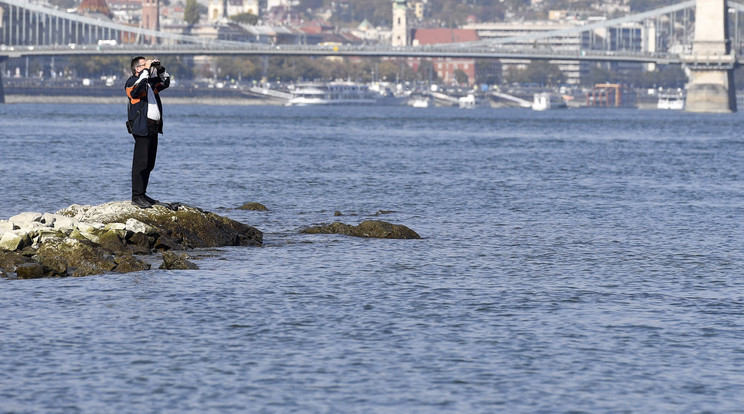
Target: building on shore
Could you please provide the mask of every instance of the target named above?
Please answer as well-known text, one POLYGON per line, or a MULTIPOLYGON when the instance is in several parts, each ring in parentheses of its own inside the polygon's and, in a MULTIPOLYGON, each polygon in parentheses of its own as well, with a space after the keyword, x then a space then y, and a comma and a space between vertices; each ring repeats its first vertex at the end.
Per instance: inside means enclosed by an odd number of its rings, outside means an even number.
MULTIPOLYGON (((412 30, 412 46, 418 46, 478 41, 480 38, 475 30, 467 29, 457 29, 436 28, 432 29, 416 29, 412 30)), ((469 86, 473 85, 475 81, 475 59, 469 58, 432 58, 430 60, 436 72, 437 78, 443 83, 449 85, 454 85, 458 83, 456 73, 461 70, 467 77, 469 86)), ((416 72, 420 63, 420 59, 411 59, 409 65, 416 72)))
MULTIPOLYGON (((579 53, 592 50, 646 52, 655 51, 655 44, 647 39, 654 39, 649 34, 650 26, 642 23, 631 23, 583 32, 570 32, 547 38, 531 39, 530 36, 539 35, 549 32, 570 29, 602 20, 575 20, 562 19, 558 20, 551 20, 493 23, 480 23, 464 25, 465 29, 474 30, 482 40, 502 40, 507 38, 512 39, 507 46, 519 50, 533 49, 538 50, 549 50, 553 52, 579 53)), ((579 84, 582 77, 588 74, 592 65, 602 65, 607 69, 615 71, 651 69, 640 63, 612 63, 600 64, 576 61, 557 60, 548 62, 556 65, 563 73, 568 84, 579 84)), ((531 61, 527 59, 502 59, 502 69, 507 76, 510 71, 525 69, 531 61)), ((553 17, 559 19, 563 15, 558 15, 553 17)))
POLYGON ((222 21, 226 21, 229 17, 242 14, 249 13, 260 17, 259 4, 258 0, 211 0, 208 5, 207 20, 208 23, 216 23, 222 21))

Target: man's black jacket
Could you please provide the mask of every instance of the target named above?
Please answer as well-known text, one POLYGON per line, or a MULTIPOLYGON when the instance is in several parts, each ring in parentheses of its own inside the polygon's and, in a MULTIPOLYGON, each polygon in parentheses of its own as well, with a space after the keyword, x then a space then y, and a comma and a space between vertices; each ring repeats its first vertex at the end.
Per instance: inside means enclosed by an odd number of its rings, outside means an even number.
MULTIPOLYGON (((158 93, 169 87, 171 77, 167 76, 161 80, 161 76, 149 77, 137 83, 139 76, 132 75, 127 81, 125 86, 125 90, 128 97, 128 119, 131 123, 133 135, 148 136, 147 119, 148 98, 147 93, 147 84, 148 82, 153 90, 157 105, 161 115, 158 127, 159 133, 163 133, 163 112, 161 100, 158 93)), ((163 73, 166 71, 161 67, 157 72, 163 73)), ((149 70, 145 69, 149 73, 149 70)))

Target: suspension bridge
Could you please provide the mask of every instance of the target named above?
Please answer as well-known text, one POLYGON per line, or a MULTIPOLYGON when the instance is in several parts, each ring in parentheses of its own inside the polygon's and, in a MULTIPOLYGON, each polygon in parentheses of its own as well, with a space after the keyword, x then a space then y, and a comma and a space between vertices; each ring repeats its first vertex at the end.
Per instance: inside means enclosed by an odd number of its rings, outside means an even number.
POLYGON ((151 50, 159 55, 308 56, 423 58, 517 59, 583 62, 631 62, 661 65, 681 64, 690 70, 690 80, 688 86, 687 110, 695 112, 729 112, 737 110, 733 80, 733 68, 744 62, 744 41, 739 35, 739 16, 744 10, 744 5, 726 0, 690 0, 642 13, 556 30, 485 39, 473 42, 418 46, 271 44, 210 39, 179 33, 150 30, 135 26, 70 13, 21 0, 0 0, 0 59, 40 56, 59 56, 140 55, 151 50), (608 31, 639 22, 647 28, 641 35, 644 39, 621 41, 592 42, 595 33, 608 31), (580 37, 579 45, 570 49, 553 47, 552 38, 580 37))

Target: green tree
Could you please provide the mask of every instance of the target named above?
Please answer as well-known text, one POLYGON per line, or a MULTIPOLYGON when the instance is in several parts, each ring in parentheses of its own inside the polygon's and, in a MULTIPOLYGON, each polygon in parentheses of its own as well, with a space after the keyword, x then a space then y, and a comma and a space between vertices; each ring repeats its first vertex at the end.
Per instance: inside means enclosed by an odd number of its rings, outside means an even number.
POLYGON ((499 62, 494 60, 484 60, 476 60, 475 65, 475 83, 493 85, 500 83, 501 75, 501 66, 499 62))
POLYGON ((460 69, 456 69, 454 73, 455 78, 458 84, 461 85, 467 85, 469 81, 468 75, 462 70, 460 69))
POLYGON ((251 25, 255 25, 258 21, 258 16, 255 15, 249 12, 244 12, 246 13, 241 13, 236 15, 230 16, 230 19, 238 23, 246 24, 251 25))
POLYGON ((166 68, 168 73, 175 79, 193 79, 195 74, 193 70, 193 65, 189 64, 186 64, 180 56, 169 56, 161 59, 162 65, 166 68))
POLYGON ((428 82, 436 82, 438 78, 438 74, 434 65, 431 61, 427 60, 422 60, 419 65, 417 69, 417 80, 428 82))
POLYGON ((600 65, 591 66, 587 75, 582 77, 582 83, 587 85, 592 86, 599 83, 615 83, 620 80, 616 73, 614 73, 600 65))
POLYGON ((527 82, 539 84, 543 86, 554 85, 558 85, 565 82, 565 76, 558 66, 547 61, 543 60, 535 60, 530 63, 525 70, 524 76, 525 76, 527 82))
POLYGON ((398 81, 406 81, 415 80, 416 74, 405 62, 401 61, 400 62, 387 60, 379 63, 377 67, 378 73, 378 80, 391 82, 398 81))
POLYGON ((226 77, 234 79, 249 79, 258 77, 258 66, 253 62, 251 58, 241 57, 220 57, 215 59, 214 65, 221 77, 226 77))
POLYGON ((70 58, 68 69, 72 71, 81 77, 94 77, 118 75, 122 75, 131 76, 131 71, 130 67, 131 59, 128 57, 102 56, 75 56, 70 58))
POLYGON ((200 15, 199 6, 196 0, 186 0, 186 3, 184 11, 184 21, 190 25, 194 25, 198 23, 200 19, 200 15))

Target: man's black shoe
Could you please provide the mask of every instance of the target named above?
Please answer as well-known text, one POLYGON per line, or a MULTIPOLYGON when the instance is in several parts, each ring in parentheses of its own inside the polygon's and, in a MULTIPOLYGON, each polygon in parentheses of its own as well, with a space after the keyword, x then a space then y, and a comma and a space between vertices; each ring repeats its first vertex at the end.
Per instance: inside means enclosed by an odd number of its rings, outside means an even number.
POLYGON ((151 205, 155 205, 160 203, 159 201, 150 197, 146 195, 144 195, 145 200, 151 204, 151 205))
POLYGON ((152 204, 144 197, 134 197, 132 200, 132 204, 140 208, 146 209, 147 208, 151 208, 152 204))

